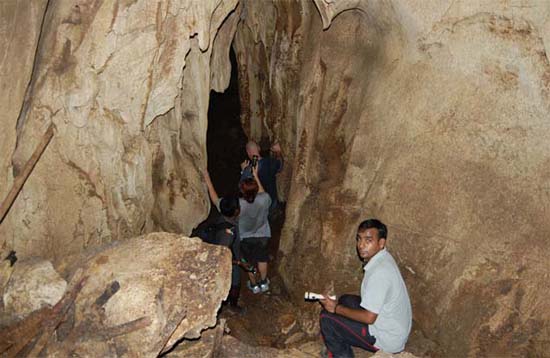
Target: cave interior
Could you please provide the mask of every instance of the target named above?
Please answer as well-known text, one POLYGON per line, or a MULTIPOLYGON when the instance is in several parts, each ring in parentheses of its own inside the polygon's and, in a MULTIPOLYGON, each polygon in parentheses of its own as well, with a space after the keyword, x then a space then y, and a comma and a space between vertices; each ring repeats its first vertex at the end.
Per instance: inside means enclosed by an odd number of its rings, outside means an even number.
MULTIPOLYGON (((358 293, 364 271, 355 244, 357 224, 368 217, 383 220, 389 229, 387 245, 406 283, 412 305, 413 327, 402 357, 515 356, 550 357, 550 305, 544 295, 549 292, 550 218, 550 8, 543 1, 521 6, 509 1, 309 0, 99 1, 6 0, 0 6, 0 205, 0 353, 9 356, 144 356, 311 357, 325 352, 319 329, 319 304, 303 300, 304 292, 358 293), (277 177, 281 214, 271 220, 272 235, 269 245, 271 291, 254 295, 241 278, 241 312, 231 312, 226 303, 231 281, 231 255, 225 248, 188 237, 194 228, 215 215, 202 172, 207 169, 220 196, 236 195, 247 140, 258 141, 266 157, 272 144, 281 145, 285 165, 277 177)), ((372 354, 354 348, 358 358, 372 354)))

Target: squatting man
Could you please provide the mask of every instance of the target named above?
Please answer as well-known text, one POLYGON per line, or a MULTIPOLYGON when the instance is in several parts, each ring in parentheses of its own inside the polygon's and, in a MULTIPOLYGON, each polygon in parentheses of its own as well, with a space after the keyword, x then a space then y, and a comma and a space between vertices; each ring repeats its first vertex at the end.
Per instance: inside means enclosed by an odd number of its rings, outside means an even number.
POLYGON ((351 346, 359 347, 373 352, 380 349, 387 352, 396 353, 403 350, 411 329, 412 313, 409 297, 403 278, 393 257, 386 249, 387 233, 387 226, 377 219, 369 219, 360 223, 357 230, 356 239, 356 248, 360 257, 366 264, 364 268, 364 275, 361 286, 361 295, 343 295, 337 300, 331 299, 327 293, 319 302, 323 307, 320 317, 321 332, 330 357, 336 358, 347 357, 353 357, 351 346))

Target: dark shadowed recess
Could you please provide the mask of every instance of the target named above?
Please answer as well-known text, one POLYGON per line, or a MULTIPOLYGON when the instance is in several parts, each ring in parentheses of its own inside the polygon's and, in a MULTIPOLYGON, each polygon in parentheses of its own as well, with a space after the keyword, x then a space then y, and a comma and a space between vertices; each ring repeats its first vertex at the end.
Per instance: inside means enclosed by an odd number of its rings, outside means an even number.
POLYGON ((240 172, 240 164, 245 158, 245 147, 247 139, 242 127, 240 120, 240 106, 238 86, 238 81, 236 57, 232 49, 230 55, 231 63, 232 67, 230 84, 226 91, 222 93, 217 93, 211 90, 208 117, 207 144, 208 164, 208 168, 214 185, 220 196, 232 195, 236 195, 240 172))

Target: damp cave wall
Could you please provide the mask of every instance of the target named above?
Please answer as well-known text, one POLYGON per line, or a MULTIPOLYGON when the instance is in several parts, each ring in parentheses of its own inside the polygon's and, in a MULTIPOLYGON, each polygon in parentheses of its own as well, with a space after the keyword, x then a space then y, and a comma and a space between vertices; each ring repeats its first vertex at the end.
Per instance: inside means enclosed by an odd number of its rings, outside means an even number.
MULTIPOLYGON (((515 355, 547 356, 550 315, 545 293, 550 288, 547 258, 550 253, 550 186, 550 115, 550 7, 544 2, 531 2, 529 7, 502 1, 338 1, 319 1, 243 1, 245 16, 239 24, 234 43, 238 61, 243 126, 253 138, 269 137, 282 143, 287 165, 278 182, 286 203, 286 218, 281 239, 279 271, 297 303, 304 291, 332 289, 337 293, 357 292, 363 272, 354 248, 356 225, 367 217, 378 217, 389 226, 388 246, 399 264, 412 298, 415 326, 451 356, 508 355, 512 343, 515 355)), ((304 304, 303 308, 305 322, 314 322, 316 311, 304 304)))

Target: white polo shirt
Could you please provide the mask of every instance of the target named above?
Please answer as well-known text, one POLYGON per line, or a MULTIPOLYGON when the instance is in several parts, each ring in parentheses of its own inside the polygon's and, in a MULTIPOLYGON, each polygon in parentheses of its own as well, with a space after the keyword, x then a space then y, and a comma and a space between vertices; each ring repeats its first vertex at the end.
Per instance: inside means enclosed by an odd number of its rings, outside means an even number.
POLYGON ((370 259, 364 268, 365 272, 361 287, 361 307, 379 315, 373 324, 369 326, 369 333, 376 338, 375 346, 387 352, 396 353, 403 350, 411 329, 412 321, 412 310, 407 290, 405 284, 395 260, 387 250, 383 249, 370 259))

